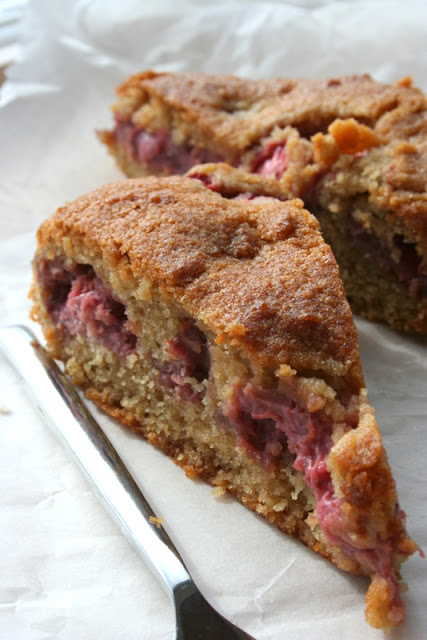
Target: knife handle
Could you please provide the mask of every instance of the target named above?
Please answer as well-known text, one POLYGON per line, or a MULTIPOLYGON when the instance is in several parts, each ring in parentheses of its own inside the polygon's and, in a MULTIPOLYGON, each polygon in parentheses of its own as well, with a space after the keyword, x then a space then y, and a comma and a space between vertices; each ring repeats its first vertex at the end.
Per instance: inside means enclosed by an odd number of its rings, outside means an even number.
POLYGON ((175 587, 191 579, 176 549, 166 532, 150 519, 157 518, 116 451, 69 381, 46 350, 42 347, 30 330, 20 324, 0 329, 0 346, 7 358, 28 385, 38 407, 62 442, 67 445, 79 467, 87 477, 110 515, 173 600, 175 587))

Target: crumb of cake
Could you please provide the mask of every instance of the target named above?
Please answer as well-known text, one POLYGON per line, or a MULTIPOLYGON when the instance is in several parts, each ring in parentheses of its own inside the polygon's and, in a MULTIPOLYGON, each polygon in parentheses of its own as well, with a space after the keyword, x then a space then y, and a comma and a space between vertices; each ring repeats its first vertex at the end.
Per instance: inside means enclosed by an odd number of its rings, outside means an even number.
POLYGON ((220 486, 217 486, 212 489, 211 493, 214 498, 218 498, 222 496, 227 493, 227 491, 224 487, 220 486))
POLYGON ((318 526, 318 520, 316 515, 314 514, 316 513, 311 513, 307 516, 306 521, 312 531, 318 526))
POLYGON ((337 119, 328 127, 328 131, 333 137, 342 153, 354 155, 362 153, 373 147, 379 146, 382 142, 371 128, 358 122, 353 117, 346 120, 337 119))
POLYGON ((279 366, 279 369, 274 374, 280 378, 287 378, 287 377, 296 375, 296 370, 291 368, 289 365, 283 364, 279 366))
POLYGON ((413 81, 412 77, 408 75, 408 76, 403 77, 397 81, 396 85, 404 88, 408 88, 412 87, 413 83, 413 81))
POLYGON ((340 158, 340 149, 334 137, 330 134, 317 133, 312 136, 311 140, 313 147, 313 160, 322 167, 330 167, 340 158))
POLYGON ((163 525, 164 521, 164 517, 161 517, 159 518, 155 516, 150 516, 149 521, 153 524, 158 528, 161 528, 163 525))

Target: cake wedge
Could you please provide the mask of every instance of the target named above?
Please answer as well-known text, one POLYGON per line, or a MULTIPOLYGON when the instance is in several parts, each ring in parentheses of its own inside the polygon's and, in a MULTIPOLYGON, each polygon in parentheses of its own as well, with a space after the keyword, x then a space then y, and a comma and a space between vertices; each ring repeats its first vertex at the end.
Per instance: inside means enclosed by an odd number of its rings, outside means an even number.
POLYGON ((199 170, 197 178, 183 177, 133 179, 105 186, 62 207, 39 228, 32 289, 32 317, 41 324, 51 354, 63 361, 69 375, 99 407, 164 451, 192 477, 198 477, 236 496, 241 502, 345 571, 372 577, 365 612, 370 625, 386 629, 401 624, 406 613, 399 586, 401 562, 418 549, 405 529, 405 515, 399 506, 395 484, 364 383, 356 331, 333 254, 321 236, 317 222, 298 199, 284 202, 263 193, 262 177, 252 178, 238 190, 239 173, 224 165, 215 169, 216 190, 207 187, 209 169, 199 170))
POLYGON ((279 78, 254 80, 232 76, 191 73, 174 74, 146 71, 130 77, 117 90, 117 100, 113 106, 115 126, 98 134, 128 177, 185 173, 195 164, 220 161, 267 177, 281 187, 284 198, 299 197, 319 220, 324 238, 333 249, 352 309, 370 320, 384 322, 399 330, 427 335, 427 100, 422 91, 412 86, 408 77, 394 85, 378 82, 366 75, 308 79, 279 78))

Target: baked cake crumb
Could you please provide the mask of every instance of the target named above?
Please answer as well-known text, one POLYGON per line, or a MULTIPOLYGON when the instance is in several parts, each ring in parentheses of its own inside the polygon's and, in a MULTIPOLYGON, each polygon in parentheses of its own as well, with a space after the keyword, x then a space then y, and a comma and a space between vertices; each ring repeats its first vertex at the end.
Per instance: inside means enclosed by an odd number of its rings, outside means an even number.
POLYGON ((159 518, 155 516, 150 516, 149 521, 153 524, 158 528, 161 528, 164 522, 164 517, 161 517, 159 518))

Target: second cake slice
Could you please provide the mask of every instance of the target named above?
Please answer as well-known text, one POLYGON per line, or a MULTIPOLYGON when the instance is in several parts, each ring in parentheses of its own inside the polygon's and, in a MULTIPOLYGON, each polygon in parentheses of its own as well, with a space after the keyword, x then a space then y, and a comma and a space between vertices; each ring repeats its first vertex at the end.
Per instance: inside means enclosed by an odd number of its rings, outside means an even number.
POLYGON ((323 236, 333 249, 353 312, 372 320, 385 322, 396 329, 427 334, 427 98, 406 78, 394 85, 377 82, 367 75, 311 79, 274 78, 258 80, 202 73, 157 73, 146 71, 128 78, 117 90, 118 99, 114 106, 115 128, 99 134, 128 177, 184 173, 197 163, 222 161, 266 177, 282 190, 282 198, 301 197, 307 207, 319 220, 323 236))

